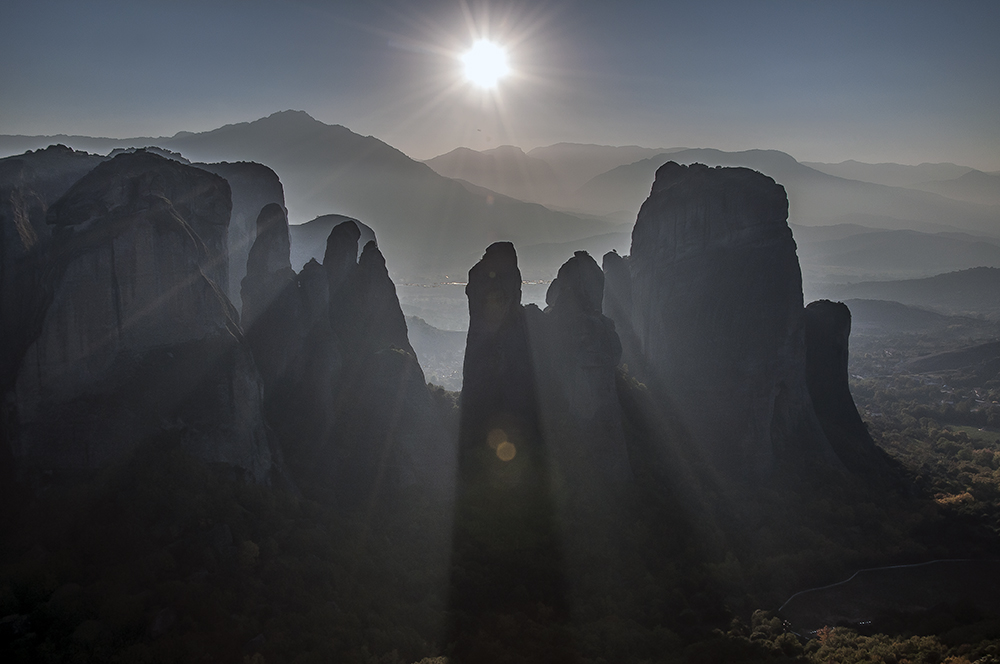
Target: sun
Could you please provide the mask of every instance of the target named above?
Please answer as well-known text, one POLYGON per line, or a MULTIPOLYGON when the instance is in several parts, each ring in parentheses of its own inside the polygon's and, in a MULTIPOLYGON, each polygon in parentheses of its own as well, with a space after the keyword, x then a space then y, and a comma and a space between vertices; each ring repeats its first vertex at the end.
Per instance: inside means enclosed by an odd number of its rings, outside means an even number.
POLYGON ((474 84, 483 88, 492 88, 496 86, 499 80, 510 72, 508 64, 506 51, 500 46, 487 40, 478 40, 472 46, 470 50, 461 56, 466 78, 474 84))

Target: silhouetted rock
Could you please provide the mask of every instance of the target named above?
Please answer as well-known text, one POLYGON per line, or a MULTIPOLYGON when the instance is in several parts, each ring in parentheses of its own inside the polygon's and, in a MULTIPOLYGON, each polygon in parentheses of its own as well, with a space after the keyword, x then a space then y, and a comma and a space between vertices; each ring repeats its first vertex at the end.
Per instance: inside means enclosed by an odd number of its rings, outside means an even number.
POLYGON ((602 267, 605 277, 604 297, 602 307, 604 315, 613 320, 622 346, 622 363, 628 366, 631 371, 641 373, 641 356, 639 344, 632 323, 632 279, 627 256, 623 257, 615 252, 608 252, 603 257, 602 267))
POLYGON ((260 211, 256 223, 255 241, 246 260, 245 276, 242 280, 241 291, 243 310, 241 321, 266 384, 272 385, 287 369, 290 362, 301 349, 301 339, 289 333, 289 322, 298 320, 300 304, 295 272, 290 268, 288 226, 283 208, 275 203, 269 203, 260 211))
POLYGON ((531 326, 534 360, 540 388, 545 436, 560 472, 571 484, 591 486, 603 478, 625 483, 631 476, 615 383, 615 373, 623 351, 613 321, 601 313, 605 286, 604 272, 586 252, 579 251, 561 267, 546 296, 548 305, 543 316, 528 319, 540 323, 531 326))
MULTIPOLYGON (((327 239, 323 263, 323 267, 326 273, 330 300, 330 312, 332 317, 342 306, 342 301, 345 296, 347 282, 351 279, 357 267, 358 257, 358 241, 361 234, 357 225, 350 221, 346 221, 333 228, 327 239)), ((336 320, 331 317, 331 324, 337 329, 343 317, 337 316, 336 320)))
POLYGON ((290 225, 289 230, 291 241, 291 259, 293 269, 300 270, 311 258, 321 262, 324 258, 327 241, 333 228, 347 221, 353 221, 360 230, 359 249, 363 248, 368 242, 375 239, 375 234, 372 229, 357 219, 338 214, 329 214, 319 216, 305 223, 290 225))
POLYGON ((229 183, 232 193, 232 209, 228 231, 229 271, 229 289, 227 294, 235 306, 242 312, 242 305, 240 289, 242 280, 246 273, 247 257, 256 237, 258 213, 266 206, 273 203, 284 209, 284 194, 282 185, 277 175, 270 167, 254 162, 198 163, 194 166, 221 176, 229 183))
MULTIPOLYGON (((423 373, 408 340, 405 320, 383 258, 375 242, 367 243, 356 265, 350 269, 337 297, 331 281, 331 316, 344 360, 344 369, 337 399, 338 426, 334 430, 334 447, 341 465, 336 474, 346 489, 357 487, 367 494, 378 479, 389 487, 415 484, 434 489, 448 489, 453 481, 455 456, 433 406, 423 373)), ((334 260, 338 253, 328 251, 328 260, 334 260)), ((332 266, 333 270, 343 269, 344 264, 332 266)), ((335 248, 332 233, 330 248, 335 248)))
POLYGON ((141 149, 103 163, 84 176, 49 212, 47 221, 56 227, 79 226, 94 220, 108 217, 121 218, 144 211, 161 209, 165 200, 194 234, 195 242, 202 247, 199 253, 199 266, 207 278, 222 288, 224 293, 228 291, 228 226, 231 209, 231 190, 227 182, 219 176, 206 177, 201 169, 185 166, 141 149), (182 168, 168 167, 175 163, 182 168))
POLYGON ((464 362, 460 443, 464 453, 487 465, 475 472, 486 472, 490 466, 505 463, 497 449, 498 444, 505 442, 512 446, 509 450, 522 456, 518 465, 531 454, 540 455, 540 424, 532 354, 530 349, 525 310, 521 303, 521 277, 513 244, 500 241, 489 246, 481 260, 470 270, 466 292, 469 303, 469 328, 464 362))
MULTIPOLYGON (((459 663, 479 660, 473 644, 494 629, 487 617, 519 606, 541 604, 549 608, 543 622, 558 625, 569 617, 565 560, 558 530, 557 504, 552 495, 552 462, 543 433, 541 407, 535 374, 532 327, 543 335, 546 328, 545 316, 535 305, 521 306, 521 277, 513 244, 500 241, 489 246, 480 261, 470 269, 466 290, 470 313, 461 401, 458 487, 456 498, 450 602, 452 622, 449 640, 455 642, 452 658, 459 663), (486 530, 477 523, 490 524, 486 530)), ((517 661, 533 661, 543 650, 551 661, 568 661, 567 644, 557 641, 541 645, 527 640, 518 645, 517 661)))
POLYGON ((104 160, 104 158, 72 150, 62 145, 54 145, 47 148, 0 160, 0 377, 0 391, 5 392, 12 387, 17 365, 39 322, 31 317, 35 300, 41 297, 39 282, 46 244, 51 236, 51 227, 45 223, 48 208, 80 178, 104 160))
POLYGON ((18 369, 14 394, 18 423, 13 453, 24 469, 83 469, 100 467, 120 458, 147 438, 168 432, 181 440, 188 451, 201 458, 242 468, 257 480, 265 480, 271 468, 271 455, 261 415, 261 381, 236 320, 237 314, 213 276, 226 280, 226 227, 230 208, 228 184, 217 176, 143 151, 106 161, 78 181, 49 211, 49 221, 55 226, 44 288, 52 294, 50 302, 40 304, 41 326, 18 369))
POLYGON ((885 468, 885 455, 876 446, 858 412, 849 388, 848 377, 849 339, 851 328, 851 313, 846 304, 825 300, 810 303, 805 309, 806 371, 809 392, 824 433, 843 464, 852 471, 862 473, 879 472, 885 468))
POLYGON ((588 487, 598 480, 625 481, 630 475, 615 385, 615 370, 622 353, 613 321, 601 314, 605 276, 590 255, 580 251, 560 269, 547 294, 548 308, 543 312, 533 305, 521 306, 521 277, 512 243, 494 243, 469 273, 468 293, 470 318, 463 378, 461 439, 468 472, 490 478, 507 465, 517 466, 524 455, 524 476, 538 475, 533 481, 544 482, 551 473, 574 487, 588 487), (505 441, 516 456, 506 460, 496 446, 505 441))
POLYGON ((323 266, 311 259, 296 276, 288 264, 288 227, 282 210, 268 206, 261 212, 258 236, 249 257, 243 289, 246 331, 265 379, 265 404, 268 420, 286 447, 290 465, 313 486, 351 502, 368 500, 407 485, 417 484, 434 490, 449 491, 454 477, 455 456, 407 336, 406 324, 382 256, 373 240, 358 257, 359 226, 351 219, 330 230, 323 266))
MULTIPOLYGON (((41 326, 42 305, 47 295, 43 287, 43 277, 51 231, 45 221, 48 209, 72 184, 104 159, 72 150, 62 145, 55 145, 47 148, 0 160, 0 395, 5 395, 13 388, 19 363, 41 326)), ((14 434, 16 415, 6 398, 0 406, 0 483, 10 485, 14 467, 11 438, 14 434)))
POLYGON ((775 461, 808 452, 819 457, 828 456, 828 447, 812 409, 805 380, 805 351, 801 280, 793 239, 786 221, 788 206, 784 189, 768 177, 744 168, 711 168, 698 164, 685 167, 669 161, 657 171, 651 194, 642 207, 633 231, 630 264, 632 283, 632 321, 642 358, 641 377, 678 407, 697 444, 718 465, 759 471, 771 467, 775 461))

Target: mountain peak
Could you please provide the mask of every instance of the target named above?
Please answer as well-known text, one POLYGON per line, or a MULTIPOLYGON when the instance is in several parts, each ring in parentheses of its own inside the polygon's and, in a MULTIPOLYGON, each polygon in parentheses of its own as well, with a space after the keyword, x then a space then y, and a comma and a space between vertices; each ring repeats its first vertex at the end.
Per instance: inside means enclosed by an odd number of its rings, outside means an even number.
POLYGON ((521 148, 513 145, 503 145, 490 149, 481 151, 481 153, 486 155, 507 156, 514 156, 521 157, 526 155, 521 148))
POLYGON ((320 122, 304 111, 288 109, 289 110, 280 111, 273 113, 265 118, 261 118, 264 120, 275 120, 307 122, 319 123, 320 122))

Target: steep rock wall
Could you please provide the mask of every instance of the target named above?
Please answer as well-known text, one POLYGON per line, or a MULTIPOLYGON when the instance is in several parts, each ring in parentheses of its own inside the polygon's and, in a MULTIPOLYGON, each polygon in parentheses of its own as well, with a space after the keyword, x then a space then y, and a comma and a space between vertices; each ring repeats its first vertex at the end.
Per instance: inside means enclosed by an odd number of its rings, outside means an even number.
POLYGON ((232 208, 228 230, 228 297, 242 313, 241 286, 242 280, 246 273, 247 261, 250 250, 255 240, 258 227, 257 219, 260 212, 266 205, 275 204, 283 209, 285 205, 283 188, 278 176, 271 168, 255 162, 209 163, 194 164, 199 168, 223 177, 229 183, 232 193, 232 208))
POLYGON ((717 465, 762 471, 773 466, 776 460, 806 454, 820 459, 832 456, 812 408, 805 380, 805 349, 801 277, 791 232, 787 224, 787 199, 782 187, 760 173, 741 168, 711 168, 698 164, 683 166, 668 161, 657 172, 650 196, 641 208, 632 236, 632 250, 629 262, 632 281, 632 322, 642 359, 641 376, 678 407, 699 448, 717 465))
POLYGON ((367 500, 411 484, 448 492, 454 481, 455 451, 432 403, 423 374, 408 341, 405 321, 383 258, 373 240, 358 257, 359 228, 352 220, 331 229, 323 265, 310 260, 296 276, 289 266, 287 221, 281 208, 268 205, 259 215, 257 238, 251 251, 243 284, 244 325, 265 378, 265 407, 269 421, 287 449, 289 462, 299 476, 346 501, 367 500))
POLYGON ((806 371, 809 392, 822 428, 839 459, 848 469, 861 474, 882 474, 886 468, 885 455, 875 444, 857 410, 848 383, 849 338, 851 329, 851 312, 845 303, 821 300, 810 303, 805 309, 806 371))
POLYGON ((266 480, 271 469, 271 452, 260 412, 261 381, 236 320, 236 313, 215 277, 226 280, 225 252, 230 188, 221 178, 152 154, 137 152, 106 161, 76 183, 49 211, 49 222, 55 226, 45 285, 53 293, 38 334, 18 367, 15 394, 18 426, 13 452, 23 469, 83 469, 103 466, 119 458, 148 438, 170 431, 197 457, 245 469, 255 480, 266 480))

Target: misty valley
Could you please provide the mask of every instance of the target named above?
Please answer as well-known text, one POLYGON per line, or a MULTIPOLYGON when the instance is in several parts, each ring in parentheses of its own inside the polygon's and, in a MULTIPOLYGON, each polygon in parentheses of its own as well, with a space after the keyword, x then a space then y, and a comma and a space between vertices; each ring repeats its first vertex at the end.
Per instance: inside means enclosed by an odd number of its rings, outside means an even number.
POLYGON ((0 657, 6 662, 173 662, 431 664, 550 662, 1000 662, 1000 175, 949 164, 803 163, 782 152, 557 144, 532 150, 460 148, 421 163, 379 140, 287 110, 256 121, 155 139, 0 136, 0 279, 0 533, 0 657))

